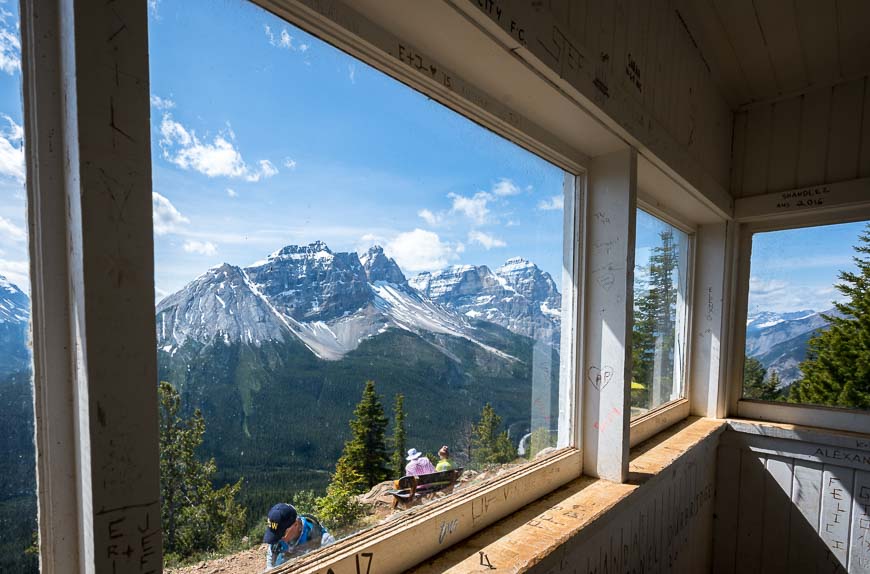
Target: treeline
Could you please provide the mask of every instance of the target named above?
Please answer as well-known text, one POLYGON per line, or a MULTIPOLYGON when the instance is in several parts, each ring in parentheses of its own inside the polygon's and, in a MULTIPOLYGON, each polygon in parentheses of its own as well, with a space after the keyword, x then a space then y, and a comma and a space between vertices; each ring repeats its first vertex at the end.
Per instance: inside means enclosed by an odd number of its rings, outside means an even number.
MULTIPOLYGON (((404 395, 398 394, 394 397, 392 435, 387 437, 388 421, 380 398, 376 393, 374 381, 369 380, 365 384, 360 402, 356 406, 350 423, 351 437, 345 444, 325 494, 319 498, 311 491, 300 491, 294 497, 294 503, 304 511, 314 512, 326 525, 339 533, 354 528, 365 514, 365 508, 356 498, 381 482, 405 475, 406 433, 406 414, 404 410, 404 395)), ((501 430, 502 419, 488 402, 483 408, 479 420, 468 426, 469 438, 457 451, 456 462, 468 468, 482 469, 488 466, 508 463, 517 459, 517 450, 509 439, 507 431, 501 430)), ((538 450, 550 446, 548 435, 534 443, 538 450)), ((437 462, 437 456, 430 453, 426 455, 433 463, 437 462)))

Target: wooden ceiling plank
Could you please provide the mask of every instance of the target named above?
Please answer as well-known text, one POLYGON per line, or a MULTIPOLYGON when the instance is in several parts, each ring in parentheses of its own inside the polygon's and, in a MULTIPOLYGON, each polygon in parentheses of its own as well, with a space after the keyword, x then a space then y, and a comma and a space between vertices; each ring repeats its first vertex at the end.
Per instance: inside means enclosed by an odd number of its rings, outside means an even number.
POLYGON ((806 68, 802 52, 801 42, 797 22, 797 16, 793 0, 755 0, 755 7, 778 81, 780 89, 784 92, 792 92, 805 87, 808 83, 806 68))
POLYGON ((827 155, 826 182, 834 182, 858 178, 858 160, 861 142, 861 117, 864 101, 864 80, 860 79, 838 85, 833 90, 827 155))
POLYGON ((743 177, 743 197, 750 196, 767 192, 768 175, 772 125, 772 105, 767 105, 754 107, 749 110, 748 117, 746 137, 745 162, 743 177))
POLYGON ((768 175, 768 190, 773 191, 796 189, 797 166, 800 140, 801 106, 801 98, 792 98, 774 104, 773 111, 773 126, 771 139, 770 164, 768 175))
POLYGON ((747 79, 751 99, 756 100, 770 98, 778 93, 775 75, 770 62, 770 57, 756 15, 752 0, 713 0, 716 10, 728 35, 731 44, 747 79))
POLYGON ((735 53, 730 43, 727 32, 716 14, 711 0, 677 0, 677 6, 700 50, 720 91, 731 107, 735 108, 750 99, 745 76, 735 53))
POLYGON ((838 20, 840 66, 843 79, 852 78, 870 73, 870 34, 867 29, 870 24, 870 3, 866 0, 841 0, 836 3, 838 20))
POLYGON ((798 163, 798 187, 802 187, 824 183, 827 159, 826 155, 829 130, 829 119, 831 107, 831 89, 822 89, 810 92, 802 96, 802 114, 799 158, 798 163))
POLYGON ((818 86, 831 84, 840 78, 840 67, 838 55, 838 43, 836 13, 833 2, 821 2, 817 0, 795 0, 798 30, 807 66, 809 84, 818 86))
POLYGON ((743 178, 745 162, 746 136, 748 117, 748 112, 744 111, 734 113, 734 124, 732 137, 731 158, 731 192, 734 197, 743 197, 743 178))

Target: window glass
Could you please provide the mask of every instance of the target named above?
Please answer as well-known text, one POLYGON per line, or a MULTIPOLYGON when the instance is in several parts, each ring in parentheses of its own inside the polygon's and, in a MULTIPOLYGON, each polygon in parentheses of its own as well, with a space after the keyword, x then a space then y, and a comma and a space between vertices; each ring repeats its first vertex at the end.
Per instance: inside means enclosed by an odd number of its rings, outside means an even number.
POLYGON ((560 380, 570 380, 572 357, 560 357, 563 314, 572 269, 563 270, 564 219, 571 220, 575 177, 251 4, 205 0, 162 0, 151 8, 150 34, 157 332, 161 406, 161 457, 165 553, 170 564, 185 562, 209 552, 229 553, 262 543, 269 508, 282 501, 314 517, 337 539, 401 512, 405 501, 385 491, 406 488, 393 482, 410 473, 430 475, 439 468, 463 470, 424 481, 415 505, 472 487, 566 444, 559 444, 560 380))
POLYGON ((633 418, 657 408, 669 402, 685 396, 686 345, 688 322, 687 295, 688 291, 689 237, 686 233, 642 210, 637 211, 634 287, 634 320, 632 338, 631 412, 633 418))
POLYGON ((38 572, 36 488, 34 445, 32 368, 29 332, 30 328, 30 285, 26 214, 21 89, 20 48, 17 2, 0 1, 0 195, 0 233, 2 240, 0 247, 0 438, 0 560, 0 572, 38 572))
POLYGON ((870 388, 866 363, 868 335, 867 314, 870 309, 870 237, 866 222, 821 226, 753 234, 746 329, 743 398, 866 409, 870 407, 870 388))

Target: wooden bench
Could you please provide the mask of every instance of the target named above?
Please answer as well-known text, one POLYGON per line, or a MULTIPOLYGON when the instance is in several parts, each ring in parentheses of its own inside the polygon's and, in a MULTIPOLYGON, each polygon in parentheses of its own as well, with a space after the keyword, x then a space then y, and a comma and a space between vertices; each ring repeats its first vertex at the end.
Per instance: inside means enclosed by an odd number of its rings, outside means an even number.
POLYGON ((395 509, 400 503, 406 508, 412 505, 415 499, 430 493, 452 488, 462 474, 464 468, 457 468, 451 470, 415 476, 404 476, 394 482, 394 489, 385 492, 393 496, 392 508, 395 509))

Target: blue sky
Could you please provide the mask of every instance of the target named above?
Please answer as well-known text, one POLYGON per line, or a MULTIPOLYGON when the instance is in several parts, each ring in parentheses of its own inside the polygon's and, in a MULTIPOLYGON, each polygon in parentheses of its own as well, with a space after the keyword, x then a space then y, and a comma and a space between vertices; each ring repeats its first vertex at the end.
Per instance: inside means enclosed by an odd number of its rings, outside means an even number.
MULTIPOLYGON (((149 0, 150 18, 156 277, 158 296, 172 292, 217 263, 248 264, 287 244, 325 240, 333 250, 361 250, 376 242, 385 246, 409 274, 457 263, 498 265, 511 256, 526 256, 557 277, 560 268, 562 171, 243 0, 149 0)), ((851 247, 863 224, 758 234, 753 248, 750 312, 829 308, 838 270, 851 267, 851 247)), ((0 1, 0 272, 27 290, 27 258, 17 1, 0 1)), ((638 245, 646 249, 655 237, 655 229, 639 218, 638 245)))
POLYGON ((158 296, 176 290, 211 266, 225 261, 244 266, 287 244, 323 240, 335 251, 363 250, 375 243, 383 245, 408 275, 453 264, 485 264, 496 267, 512 256, 525 256, 560 279, 563 171, 254 6, 240 1, 220 2, 217 11, 213 0, 160 0, 150 19, 154 190, 157 194, 156 251, 158 296))

